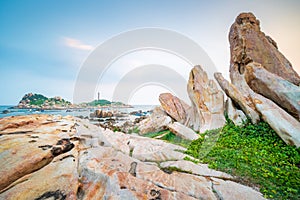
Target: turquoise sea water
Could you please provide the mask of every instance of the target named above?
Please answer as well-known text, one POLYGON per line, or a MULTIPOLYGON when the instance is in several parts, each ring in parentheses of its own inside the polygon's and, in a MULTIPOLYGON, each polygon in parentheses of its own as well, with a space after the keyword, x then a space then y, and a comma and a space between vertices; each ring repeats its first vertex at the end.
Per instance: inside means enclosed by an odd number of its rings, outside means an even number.
MULTIPOLYGON (((90 113, 94 112, 96 109, 85 109, 65 110, 47 110, 41 111, 34 109, 17 109, 11 108, 14 106, 8 105, 0 105, 0 118, 11 116, 25 115, 34 114, 50 114, 66 116, 67 115, 77 116, 81 116, 86 117, 90 115, 90 113), (8 111, 8 113, 3 113, 4 111, 8 111)), ((133 108, 102 108, 102 110, 117 110, 124 113, 128 113, 141 110, 142 112, 146 112, 155 108, 157 106, 155 105, 134 105, 133 108)))

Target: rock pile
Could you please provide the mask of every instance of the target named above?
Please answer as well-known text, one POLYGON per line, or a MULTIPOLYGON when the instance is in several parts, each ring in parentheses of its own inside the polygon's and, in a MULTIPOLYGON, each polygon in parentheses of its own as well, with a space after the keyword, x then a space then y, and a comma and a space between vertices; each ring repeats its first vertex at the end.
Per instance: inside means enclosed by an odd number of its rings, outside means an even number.
MULTIPOLYGON (((185 126, 201 133, 207 130, 219 128, 225 124, 224 111, 235 124, 240 125, 248 118, 255 124, 262 120, 266 121, 285 142, 286 144, 300 146, 300 87, 299 89, 300 77, 294 70, 291 64, 279 51, 276 42, 260 30, 260 23, 252 13, 242 13, 237 17, 230 30, 229 37, 231 58, 230 61, 230 76, 231 82, 226 80, 221 73, 216 72, 214 76, 223 91, 219 90, 214 80, 209 80, 207 75, 201 66, 197 65, 191 71, 187 87, 187 91, 191 102, 191 106, 171 94, 165 93, 160 95, 159 100, 164 111, 172 120, 168 126, 172 127, 172 131, 177 133, 183 130, 183 128, 173 129, 180 126, 171 124, 175 121, 185 126), (224 99, 223 90, 228 98, 224 104, 224 99)), ((184 133, 178 134, 184 137, 184 133)))
POLYGON ((197 164, 183 160, 186 155, 181 153, 185 148, 158 140, 106 130, 91 124, 87 121, 69 116, 65 117, 49 115, 30 115, 4 118, 0 120, 0 129, 1 133, 0 140, 0 199, 12 200, 17 199, 131 199, 239 199, 263 199, 262 194, 248 187, 235 182, 235 178, 225 173, 209 169, 207 165, 197 164))
POLYGON ((223 92, 218 89, 215 81, 209 80, 206 72, 200 66, 196 66, 191 70, 189 81, 187 86, 187 90, 193 106, 190 106, 182 100, 175 96, 169 93, 160 94, 159 99, 162 111, 153 113, 150 117, 142 122, 139 127, 142 134, 149 132, 153 132, 160 131, 167 128, 177 135, 188 140, 194 140, 198 137, 195 131, 205 132, 205 131, 222 127, 225 123, 224 110, 224 97, 223 92), (155 129, 152 128, 144 129, 146 123, 151 127, 155 127, 155 129))
POLYGON ((99 118, 109 118, 114 116, 114 115, 111 111, 97 110, 95 111, 93 112, 95 113, 91 113, 90 116, 92 118, 96 118, 94 117, 99 118))
POLYGON ((165 93, 160 95, 159 100, 164 111, 173 119, 178 122, 196 131, 205 132, 205 131, 222 127, 225 123, 224 110, 224 96, 222 91, 218 90, 217 86, 214 80, 209 80, 206 72, 198 65, 193 68, 190 73, 189 81, 187 86, 187 90, 192 106, 190 106, 186 103, 177 97, 169 93, 165 93))

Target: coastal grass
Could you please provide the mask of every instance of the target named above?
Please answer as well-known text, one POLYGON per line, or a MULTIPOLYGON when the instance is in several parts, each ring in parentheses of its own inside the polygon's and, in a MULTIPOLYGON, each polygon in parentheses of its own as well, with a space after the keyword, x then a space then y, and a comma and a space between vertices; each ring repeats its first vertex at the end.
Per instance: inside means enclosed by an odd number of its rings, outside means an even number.
POLYGON ((165 133, 167 131, 161 131, 159 132, 153 132, 147 133, 143 135, 145 137, 154 138, 161 135, 165 133))
POLYGON ((187 148, 186 153, 198 159, 203 163, 208 163, 210 168, 216 169, 237 176, 241 183, 251 186, 259 187, 266 198, 273 199, 300 199, 300 150, 295 147, 286 145, 282 140, 268 124, 264 122, 254 125, 247 121, 241 126, 236 126, 228 119, 226 125, 221 129, 208 131, 201 135, 199 139, 193 141, 187 148), (209 152, 205 154, 202 153, 203 149, 203 145, 212 146, 209 152), (213 139, 210 142, 209 139, 217 137, 217 140, 213 139))
POLYGON ((163 167, 159 168, 166 173, 171 174, 173 172, 178 172, 192 174, 192 171, 189 171, 178 168, 173 166, 168 166, 170 167, 161 168, 163 167))
POLYGON ((127 134, 138 133, 140 132, 138 128, 139 127, 135 127, 131 129, 127 132, 129 133, 127 134))
POLYGON ((164 131, 149 133, 148 133, 142 136, 147 137, 154 138, 161 135, 165 135, 158 139, 160 139, 166 141, 173 144, 179 145, 183 147, 188 147, 190 145, 191 141, 183 139, 177 136, 169 130, 164 130, 164 131))
POLYGON ((179 145, 187 148, 190 145, 191 141, 183 139, 182 138, 177 136, 173 133, 171 131, 167 131, 169 132, 162 137, 161 138, 161 139, 169 142, 173 144, 179 145))

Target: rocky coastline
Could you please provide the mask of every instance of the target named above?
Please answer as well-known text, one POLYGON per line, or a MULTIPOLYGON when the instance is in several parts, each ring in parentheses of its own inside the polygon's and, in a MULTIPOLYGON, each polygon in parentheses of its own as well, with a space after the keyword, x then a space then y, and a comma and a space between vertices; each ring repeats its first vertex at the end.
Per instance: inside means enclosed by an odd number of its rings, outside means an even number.
POLYGON ((147 138, 136 135, 125 134, 121 132, 114 132, 108 129, 104 129, 91 124, 87 121, 78 118, 47 115, 30 115, 0 119, 0 126, 1 134, 0 138, 1 148, 0 154, 1 160, 6 161, 1 163, 0 174, 3 175, 0 184, 0 199, 7 199, 105 199, 109 198, 122 199, 245 199, 245 195, 250 199, 264 199, 261 193, 249 187, 237 183, 235 177, 228 174, 210 169, 204 164, 197 164, 183 159, 188 155, 181 153, 185 148, 155 139, 147 138), (175 172, 174 168, 183 169, 175 172))
MULTIPOLYGON (((243 126, 247 120, 253 127, 264 121, 274 132, 285 146, 300 148, 300 76, 296 73, 291 64, 278 49, 277 43, 260 30, 260 21, 251 13, 241 13, 230 28, 229 37, 231 58, 229 67, 230 81, 225 79, 221 73, 216 72, 213 79, 209 78, 202 65, 196 65, 191 70, 186 89, 191 102, 186 102, 169 93, 164 93, 159 96, 160 106, 146 113, 139 111, 128 113, 109 111, 97 107, 87 119, 70 116, 42 115, 13 116, 0 119, 0 199, 167 199, 196 199, 253 200, 266 199, 259 187, 242 182, 241 178, 221 171, 210 169, 207 164, 199 163, 199 159, 191 156, 184 145, 177 145, 160 139, 166 135, 159 135, 152 138, 144 136, 166 130, 182 140, 191 142, 209 138, 206 133, 212 130, 221 130, 229 121, 234 126, 243 126)), ((45 98, 39 108, 50 106, 62 106, 72 109, 74 105, 60 98, 54 98, 55 104, 51 105, 45 98)), ((18 107, 25 108, 32 105, 33 100, 27 101, 34 94, 30 94, 22 99, 18 107)), ((266 174, 266 178, 273 178, 281 173, 279 167, 278 174, 266 174)), ((293 188, 290 192, 300 195, 297 189, 293 188)), ((278 142, 270 145, 275 148, 278 142)), ((297 166, 288 166, 299 169, 297 162, 297 166)), ((248 157, 241 158, 248 161, 248 157)))

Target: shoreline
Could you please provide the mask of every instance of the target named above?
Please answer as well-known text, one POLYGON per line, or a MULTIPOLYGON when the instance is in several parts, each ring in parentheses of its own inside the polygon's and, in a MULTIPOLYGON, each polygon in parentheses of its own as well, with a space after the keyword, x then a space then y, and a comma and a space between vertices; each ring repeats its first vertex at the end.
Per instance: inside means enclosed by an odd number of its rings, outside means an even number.
POLYGON ((106 105, 104 106, 96 106, 80 107, 40 107, 30 106, 22 107, 16 106, 12 106, 9 108, 7 109, 31 109, 48 110, 68 110, 85 109, 94 109, 111 108, 134 108, 134 106, 130 105, 113 106, 110 106, 106 105))

